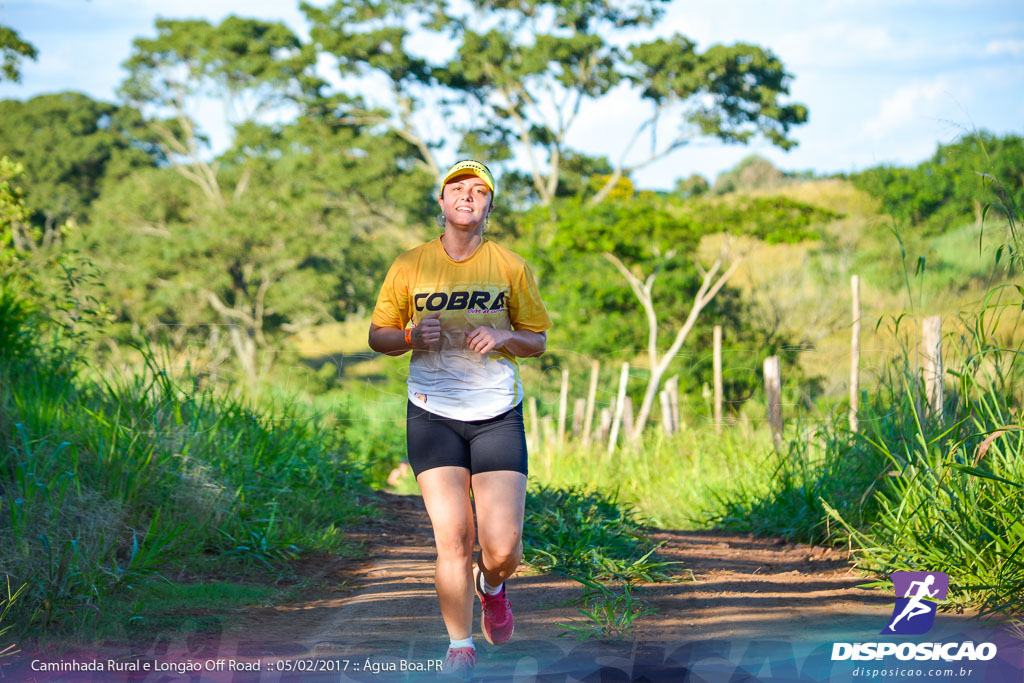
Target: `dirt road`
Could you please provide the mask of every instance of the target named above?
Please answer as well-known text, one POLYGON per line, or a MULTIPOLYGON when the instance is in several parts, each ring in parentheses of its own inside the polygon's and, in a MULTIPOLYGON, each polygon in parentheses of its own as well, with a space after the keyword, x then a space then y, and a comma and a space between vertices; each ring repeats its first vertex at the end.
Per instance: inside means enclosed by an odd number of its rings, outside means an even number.
MULTIPOLYGON (((569 602, 582 593, 578 584, 558 576, 521 573, 510 583, 510 596, 517 618, 515 638, 504 646, 492 647, 482 639, 476 622, 479 675, 501 679, 511 674, 527 678, 533 673, 579 672, 581 661, 628 668, 625 680, 635 680, 637 662, 665 663, 666 655, 682 643, 820 639, 824 631, 843 632, 866 620, 874 629, 892 609, 892 600, 878 592, 856 588, 864 579, 850 571, 847 559, 837 551, 719 532, 658 531, 654 538, 666 542, 660 558, 680 562, 683 581, 646 586, 639 597, 652 612, 638 618, 628 641, 580 643, 558 625, 582 618, 569 602)), ((345 590, 309 602, 266 609, 253 614, 224 638, 242 640, 238 656, 275 652, 357 662, 363 670, 367 660, 421 662, 441 656, 448 644, 432 584, 435 553, 428 519, 419 497, 387 496, 383 507, 394 517, 367 525, 358 535, 370 552, 361 566, 323 567, 324 578, 347 583, 345 590)))
MULTIPOLYGON (((499 648, 485 643, 475 623, 479 656, 477 680, 733 680, 737 672, 749 677, 761 669, 772 674, 766 680, 827 680, 833 677, 827 650, 831 641, 876 638, 893 606, 893 597, 856 587, 865 580, 850 570, 848 559, 839 551, 712 531, 656 531, 653 537, 665 542, 660 558, 681 562, 682 581, 645 586, 639 596, 651 613, 638 617, 627 640, 579 642, 558 625, 581 618, 569 601, 581 594, 577 583, 555 576, 521 572, 510 583, 510 596, 516 615, 515 638, 499 648)), ((380 504, 390 518, 369 522, 355 533, 368 552, 359 562, 326 562, 303 568, 304 575, 334 588, 303 602, 250 610, 225 631, 153 644, 134 654, 165 661, 223 660, 260 665, 259 672, 202 672, 202 680, 433 680, 430 670, 448 645, 432 584, 434 549, 428 520, 419 497, 383 494, 380 504)), ((963 617, 943 616, 946 633, 970 627, 963 617)))
MULTIPOLYGON (((796 635, 808 627, 817 630, 821 617, 883 616, 892 607, 892 599, 879 592, 856 588, 866 580, 851 571, 846 557, 840 552, 748 536, 709 531, 657 531, 653 538, 665 542, 660 558, 680 562, 682 582, 646 585, 640 597, 654 613, 636 620, 635 638, 645 642, 677 642, 694 638, 749 638, 771 632, 777 636, 780 621, 788 635, 796 635)), ((427 516, 419 497, 386 495, 386 508, 393 518, 371 523, 357 533, 369 551, 362 566, 325 566, 319 574, 348 586, 337 594, 311 602, 262 610, 241 626, 254 639, 276 640, 275 636, 303 634, 307 643, 348 650, 355 641, 377 653, 389 652, 393 642, 433 638, 442 646, 447 644, 433 589, 434 548, 427 516)), ((565 631, 556 624, 580 617, 567 601, 580 594, 578 583, 553 575, 532 575, 524 569, 510 583, 510 598, 518 615, 516 639, 552 639, 565 631)))

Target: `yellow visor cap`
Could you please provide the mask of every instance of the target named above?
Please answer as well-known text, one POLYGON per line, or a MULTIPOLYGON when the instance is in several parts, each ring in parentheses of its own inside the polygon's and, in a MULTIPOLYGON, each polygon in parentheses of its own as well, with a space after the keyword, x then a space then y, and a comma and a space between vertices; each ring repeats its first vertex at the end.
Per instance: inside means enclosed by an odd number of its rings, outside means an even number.
POLYGON ((496 193, 496 185, 493 176, 487 167, 483 164, 474 160, 465 160, 457 163, 450 168, 445 175, 441 185, 442 194, 444 186, 454 178, 462 175, 471 174, 483 180, 492 193, 492 198, 496 193))

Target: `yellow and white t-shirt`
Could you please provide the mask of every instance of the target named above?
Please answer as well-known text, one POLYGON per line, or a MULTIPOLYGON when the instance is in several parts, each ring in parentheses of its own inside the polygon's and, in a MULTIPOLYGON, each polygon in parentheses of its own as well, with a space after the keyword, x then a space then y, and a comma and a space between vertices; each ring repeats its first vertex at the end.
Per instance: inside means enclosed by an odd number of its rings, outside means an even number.
POLYGON ((499 415, 513 408, 523 400, 523 390, 516 358, 500 348, 485 355, 467 348, 465 334, 479 326, 542 332, 552 324, 541 299, 534 276, 525 261, 515 253, 484 239, 471 256, 462 261, 452 260, 438 237, 399 256, 391 266, 377 300, 372 320, 377 326, 404 329, 411 320, 415 325, 428 316, 439 312, 442 332, 440 345, 432 350, 414 349, 409 369, 408 392, 410 401, 432 413, 464 421, 485 419, 499 415))

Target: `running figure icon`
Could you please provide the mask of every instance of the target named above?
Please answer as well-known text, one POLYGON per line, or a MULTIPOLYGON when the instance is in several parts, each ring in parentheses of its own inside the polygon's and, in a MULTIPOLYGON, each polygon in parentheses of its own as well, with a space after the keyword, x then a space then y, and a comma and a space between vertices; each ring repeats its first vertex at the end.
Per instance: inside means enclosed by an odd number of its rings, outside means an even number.
POLYGON ((940 571, 899 571, 890 573, 896 598, 890 621, 881 634, 918 635, 928 632, 933 627, 939 603, 947 599, 949 587, 949 576, 940 571))
POLYGON ((935 598, 939 593, 938 588, 934 591, 928 590, 935 582, 934 575, 928 574, 923 581, 915 581, 910 584, 904 597, 910 599, 900 614, 894 618, 888 627, 888 631, 895 631, 895 625, 906 616, 907 622, 914 617, 932 612, 932 607, 924 602, 924 598, 935 598), (915 595, 913 594, 917 586, 915 595))

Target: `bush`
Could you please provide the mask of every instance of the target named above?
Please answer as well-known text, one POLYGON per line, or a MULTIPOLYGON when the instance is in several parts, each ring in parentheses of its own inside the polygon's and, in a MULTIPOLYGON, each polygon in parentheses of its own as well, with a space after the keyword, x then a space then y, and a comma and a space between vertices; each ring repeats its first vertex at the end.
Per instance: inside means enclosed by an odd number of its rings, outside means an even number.
POLYGON ((1024 187, 1020 180, 1024 174, 1024 138, 1013 135, 998 137, 983 130, 963 137, 953 144, 939 146, 932 158, 914 167, 879 166, 851 176, 857 187, 882 200, 883 209, 901 224, 922 225, 927 232, 941 232, 972 216, 981 221, 983 205, 978 199, 986 190, 984 173, 991 178, 1013 179, 1010 194, 1018 206, 1024 198, 1024 187))
MULTIPOLYGON (((246 400, 218 395, 211 390, 187 391, 169 377, 148 349, 140 349, 147 363, 142 373, 90 383, 75 374, 81 360, 56 345, 45 353, 33 344, 48 333, 23 314, 23 327, 5 338, 19 339, 19 353, 0 357, 0 489, 0 573, 29 586, 10 614, 21 625, 76 627, 97 616, 110 596, 140 590, 170 569, 196 571, 215 564, 260 568, 276 574, 287 570, 285 561, 301 553, 345 550, 344 526, 364 513, 356 498, 366 487, 361 470, 348 462, 340 434, 295 402, 260 410, 246 400)), ((21 304, 10 304, 10 310, 25 311, 21 304)))

